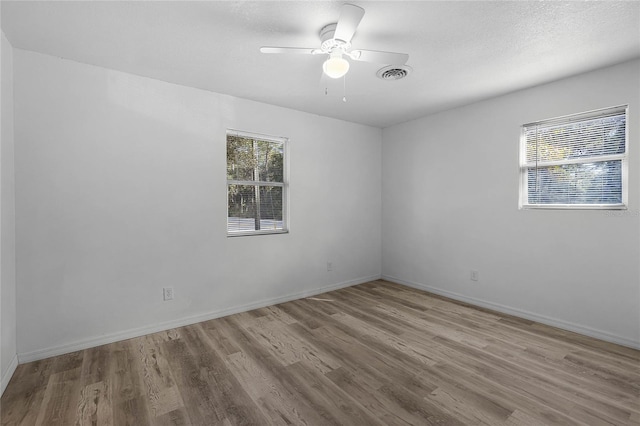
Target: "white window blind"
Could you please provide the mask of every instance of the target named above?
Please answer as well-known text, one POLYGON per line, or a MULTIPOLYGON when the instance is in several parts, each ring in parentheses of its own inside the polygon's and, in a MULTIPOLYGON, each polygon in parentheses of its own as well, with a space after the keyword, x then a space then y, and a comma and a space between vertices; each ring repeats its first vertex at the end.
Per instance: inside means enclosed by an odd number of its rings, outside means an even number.
POLYGON ((227 131, 227 232, 229 236, 264 234, 287 232, 286 210, 287 196, 286 165, 286 138, 280 138, 234 131, 227 131))
POLYGON ((521 175, 520 206, 526 208, 625 208, 626 203, 627 131, 626 127, 627 107, 622 106, 522 125, 521 156, 521 175))

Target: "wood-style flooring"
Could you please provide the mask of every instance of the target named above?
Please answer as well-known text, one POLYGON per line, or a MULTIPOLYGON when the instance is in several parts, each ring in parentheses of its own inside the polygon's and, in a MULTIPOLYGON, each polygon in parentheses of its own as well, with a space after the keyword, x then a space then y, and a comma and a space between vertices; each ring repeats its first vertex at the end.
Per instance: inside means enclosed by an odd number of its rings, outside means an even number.
POLYGON ((299 300, 18 366, 1 400, 1 425, 359 425, 640 425, 640 352, 529 321, 473 307, 385 281, 376 281, 299 300))

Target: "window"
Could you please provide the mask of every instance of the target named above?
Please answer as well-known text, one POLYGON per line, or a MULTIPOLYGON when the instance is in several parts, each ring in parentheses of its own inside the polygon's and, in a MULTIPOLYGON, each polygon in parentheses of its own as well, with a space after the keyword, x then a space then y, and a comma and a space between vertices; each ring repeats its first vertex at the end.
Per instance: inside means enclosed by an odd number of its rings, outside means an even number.
POLYGON ((627 196, 627 131, 626 127, 627 107, 621 106, 522 125, 520 160, 520 208, 559 208, 616 209, 626 208, 627 196))
POLYGON ((286 157, 287 140, 282 138, 228 131, 227 136, 227 197, 228 201, 227 232, 229 236, 281 233, 287 232, 286 213, 287 188, 286 157))

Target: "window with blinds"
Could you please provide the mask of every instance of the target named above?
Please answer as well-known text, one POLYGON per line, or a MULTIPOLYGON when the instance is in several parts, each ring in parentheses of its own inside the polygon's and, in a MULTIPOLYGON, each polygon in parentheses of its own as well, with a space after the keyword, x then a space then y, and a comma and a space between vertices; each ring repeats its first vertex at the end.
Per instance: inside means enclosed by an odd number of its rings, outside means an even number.
POLYGON ((627 188, 627 106, 621 106, 522 125, 520 160, 521 181, 520 190, 520 208, 575 208, 598 209, 619 209, 626 208, 627 188))
POLYGON ((287 194, 286 157, 287 139, 232 131, 227 131, 227 235, 234 236, 279 233, 287 232, 286 210, 287 194))

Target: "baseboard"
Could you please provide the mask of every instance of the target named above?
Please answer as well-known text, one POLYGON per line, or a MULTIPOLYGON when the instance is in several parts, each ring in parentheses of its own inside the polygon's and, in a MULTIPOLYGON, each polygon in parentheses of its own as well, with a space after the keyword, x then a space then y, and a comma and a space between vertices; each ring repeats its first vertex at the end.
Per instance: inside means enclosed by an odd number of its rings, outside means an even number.
POLYGON ((9 364, 6 371, 2 375, 0 379, 0 396, 2 396, 16 369, 18 365, 18 356, 14 355, 9 364))
POLYGON ((221 310, 206 312, 156 324, 108 334, 93 338, 84 339, 58 346, 18 354, 18 360, 20 364, 47 358, 90 348, 119 341, 167 330, 251 310, 307 297, 379 279, 380 275, 364 277, 326 286, 278 297, 266 299, 251 303, 221 310))
POLYGON ((434 287, 424 284, 404 280, 383 274, 382 279, 439 295, 452 299, 522 318, 534 321, 561 329, 573 332, 605 341, 636 349, 640 349, 640 342, 599 330, 562 320, 541 315, 527 311, 463 295, 434 287))

